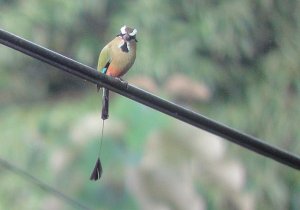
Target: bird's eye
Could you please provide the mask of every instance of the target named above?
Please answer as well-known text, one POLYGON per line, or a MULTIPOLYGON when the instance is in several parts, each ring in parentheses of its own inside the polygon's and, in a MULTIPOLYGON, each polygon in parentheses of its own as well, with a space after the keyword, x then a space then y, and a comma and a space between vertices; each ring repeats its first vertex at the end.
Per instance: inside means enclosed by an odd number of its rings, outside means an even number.
POLYGON ((135 40, 137 43, 136 35, 132 36, 130 36, 130 40, 135 40))

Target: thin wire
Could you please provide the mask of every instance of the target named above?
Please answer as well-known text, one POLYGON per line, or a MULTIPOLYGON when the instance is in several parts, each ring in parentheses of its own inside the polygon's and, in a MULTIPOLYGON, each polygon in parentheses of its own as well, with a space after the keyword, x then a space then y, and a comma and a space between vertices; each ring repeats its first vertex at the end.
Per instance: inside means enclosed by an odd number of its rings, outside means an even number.
POLYGON ((76 208, 76 209, 80 209, 89 210, 90 208, 82 204, 66 195, 50 186, 46 184, 32 175, 22 169, 19 168, 13 165, 7 161, 1 158, 0 159, 0 166, 18 175, 24 179, 25 179, 36 185, 45 191, 52 194, 53 195, 67 203, 72 206, 76 208))
POLYGON ((131 85, 127 83, 123 83, 117 79, 98 72, 94 69, 57 53, 26 40, 15 35, 0 29, 0 43, 33 57, 69 73, 91 82, 102 86, 133 100, 173 117, 184 122, 212 133, 259 154, 272 159, 290 167, 300 170, 300 157, 282 149, 271 145, 259 139, 229 127, 185 108, 163 99, 131 85))

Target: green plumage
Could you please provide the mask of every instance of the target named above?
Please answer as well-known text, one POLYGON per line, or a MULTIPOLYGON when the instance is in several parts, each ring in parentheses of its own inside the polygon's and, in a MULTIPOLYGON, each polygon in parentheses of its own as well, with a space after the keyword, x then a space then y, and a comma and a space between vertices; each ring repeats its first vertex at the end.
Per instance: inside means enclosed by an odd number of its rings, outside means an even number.
POLYGON ((97 70, 100 71, 100 72, 105 74, 108 68, 108 64, 112 61, 111 60, 109 53, 108 45, 106 45, 101 51, 98 59, 98 63, 97 70))

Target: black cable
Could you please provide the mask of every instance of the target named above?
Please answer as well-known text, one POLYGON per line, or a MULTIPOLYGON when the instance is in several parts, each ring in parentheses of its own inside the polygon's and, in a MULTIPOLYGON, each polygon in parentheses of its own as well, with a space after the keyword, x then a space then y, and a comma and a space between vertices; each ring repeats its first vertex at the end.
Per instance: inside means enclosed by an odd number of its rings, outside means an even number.
POLYGON ((41 181, 27 172, 13 165, 7 161, 1 158, 0 159, 0 167, 2 167, 8 170, 13 172, 23 178, 38 186, 45 191, 50 193, 60 199, 64 201, 70 205, 77 209, 89 210, 90 208, 69 197, 61 192, 46 184, 41 181))
POLYGON ((96 70, 57 53, 14 35, 10 33, 0 29, 0 43, 24 53, 30 56, 40 60, 67 72, 82 78, 95 84, 98 84, 124 96, 138 102, 164 113, 192 125, 224 138, 241 146, 286 165, 299 170, 300 168, 300 157, 266 143, 257 138, 248 135, 205 117, 199 114, 156 96, 145 91, 116 79, 97 72, 96 70))

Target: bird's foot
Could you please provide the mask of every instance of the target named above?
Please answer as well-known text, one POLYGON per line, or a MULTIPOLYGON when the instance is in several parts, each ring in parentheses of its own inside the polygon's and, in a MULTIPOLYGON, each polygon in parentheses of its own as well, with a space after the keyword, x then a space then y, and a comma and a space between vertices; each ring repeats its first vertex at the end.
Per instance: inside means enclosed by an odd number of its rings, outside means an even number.
POLYGON ((116 79, 118 79, 124 86, 125 84, 126 90, 128 86, 128 82, 124 80, 120 77, 116 77, 116 79))

